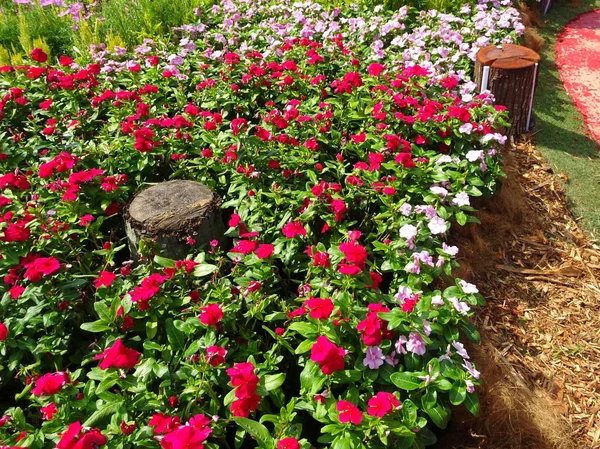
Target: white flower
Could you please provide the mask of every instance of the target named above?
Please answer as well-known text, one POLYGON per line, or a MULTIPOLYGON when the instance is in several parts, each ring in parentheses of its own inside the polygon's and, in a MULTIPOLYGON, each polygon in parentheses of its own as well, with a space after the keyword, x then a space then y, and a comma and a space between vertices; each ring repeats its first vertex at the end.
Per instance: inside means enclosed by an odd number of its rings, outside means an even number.
POLYGON ((459 132, 461 133, 470 135, 472 130, 473 130, 473 126, 469 123, 465 123, 459 127, 459 132))
POLYGON ((432 234, 441 234, 445 233, 447 229, 447 225, 446 221, 439 217, 433 217, 428 224, 428 227, 432 234))
POLYGON ((464 359, 468 359, 470 358, 463 344, 457 341, 452 341, 452 345, 455 349, 457 354, 461 356, 464 359))
POLYGON ((465 156, 468 161, 473 162, 474 162, 479 159, 483 159, 483 151, 479 150, 472 150, 468 152, 467 152, 465 156))
POLYGON ((459 250, 458 247, 454 246, 450 246, 443 242, 442 245, 442 251, 447 254, 449 255, 456 256, 459 250))
POLYGON ((463 280, 459 280, 459 283, 464 293, 471 294, 475 294, 479 293, 479 291, 475 285, 467 282, 463 280))
POLYGON ((462 315, 466 315, 469 310, 470 312, 470 308, 468 304, 464 302, 459 301, 457 298, 453 297, 448 299, 452 304, 457 311, 462 315))
POLYGON ((453 204, 460 207, 465 206, 469 206, 470 204, 470 200, 469 195, 465 192, 461 192, 457 194, 456 194, 454 199, 452 200, 452 204, 453 204))
POLYGON ((401 227, 399 231, 400 237, 405 239, 409 241, 412 241, 416 236, 418 232, 418 228, 414 226, 409 224, 406 224, 401 227))

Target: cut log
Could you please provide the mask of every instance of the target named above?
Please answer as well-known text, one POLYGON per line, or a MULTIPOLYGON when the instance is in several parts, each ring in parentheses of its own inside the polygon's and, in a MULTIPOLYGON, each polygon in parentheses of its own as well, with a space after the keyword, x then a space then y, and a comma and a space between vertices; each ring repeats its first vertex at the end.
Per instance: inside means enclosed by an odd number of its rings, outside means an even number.
POLYGON ((221 199, 207 187, 197 182, 184 180, 175 180, 160 183, 138 193, 128 206, 125 215, 125 225, 131 254, 134 261, 139 258, 138 248, 141 239, 152 239, 156 243, 161 256, 177 260, 184 259, 190 249, 190 245, 201 245, 217 239, 222 244, 225 229, 221 217, 221 199))
POLYGON ((511 136, 516 136, 529 131, 533 98, 537 82, 538 66, 541 57, 534 51, 526 47, 510 44, 505 44, 501 46, 488 46, 483 48, 477 53, 475 67, 475 78, 479 91, 490 90, 495 98, 496 104, 506 106, 510 115, 509 120, 511 127, 499 131, 511 136))

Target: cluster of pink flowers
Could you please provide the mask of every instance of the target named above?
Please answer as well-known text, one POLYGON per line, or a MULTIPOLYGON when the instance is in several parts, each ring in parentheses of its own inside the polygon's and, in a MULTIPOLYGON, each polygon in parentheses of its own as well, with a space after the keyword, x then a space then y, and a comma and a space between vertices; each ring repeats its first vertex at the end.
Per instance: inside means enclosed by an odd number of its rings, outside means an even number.
POLYGON ((237 363, 232 367, 226 370, 232 385, 235 389, 235 395, 236 399, 231 405, 231 412, 233 416, 248 417, 250 413, 258 408, 261 398, 256 392, 260 378, 254 372, 255 368, 253 364, 248 361, 243 363, 237 363))

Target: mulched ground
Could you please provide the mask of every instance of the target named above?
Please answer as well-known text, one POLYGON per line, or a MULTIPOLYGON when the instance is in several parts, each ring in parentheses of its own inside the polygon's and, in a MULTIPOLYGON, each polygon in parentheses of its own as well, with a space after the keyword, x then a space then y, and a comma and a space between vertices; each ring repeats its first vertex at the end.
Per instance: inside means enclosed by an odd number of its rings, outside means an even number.
POLYGON ((565 197, 559 186, 561 175, 553 172, 533 146, 526 142, 506 151, 505 160, 508 177, 500 193, 480 207, 481 225, 470 225, 459 230, 454 237, 463 252, 461 274, 466 279, 476 282, 489 304, 477 314, 477 325, 482 331, 484 345, 473 349, 484 380, 481 417, 473 421, 458 411, 457 436, 441 446, 456 448, 600 448, 600 377, 595 373, 600 373, 600 248, 584 235, 568 209, 565 197))

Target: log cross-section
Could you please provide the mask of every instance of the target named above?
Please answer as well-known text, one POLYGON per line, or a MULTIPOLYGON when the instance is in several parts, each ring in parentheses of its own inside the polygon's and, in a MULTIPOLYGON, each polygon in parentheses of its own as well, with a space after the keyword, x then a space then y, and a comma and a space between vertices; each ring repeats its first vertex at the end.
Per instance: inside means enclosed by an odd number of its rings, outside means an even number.
POLYGON ((496 104, 506 106, 510 115, 509 120, 512 126, 502 131, 507 135, 516 136, 529 131, 534 91, 537 82, 538 66, 541 57, 534 51, 521 45, 505 44, 501 46, 492 45, 483 48, 477 53, 475 68, 475 80, 479 90, 487 88, 494 95, 496 104))
POLYGON ((190 244, 199 245, 205 244, 213 240, 222 242, 225 229, 221 217, 220 209, 221 201, 219 197, 207 187, 197 182, 185 180, 175 180, 159 183, 138 193, 131 202, 126 211, 125 222, 130 251, 134 259, 138 259, 138 249, 141 238, 148 238, 154 240, 162 256, 174 259, 183 259, 190 250, 190 244))

